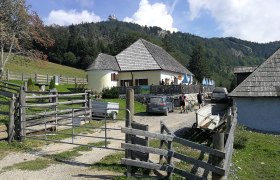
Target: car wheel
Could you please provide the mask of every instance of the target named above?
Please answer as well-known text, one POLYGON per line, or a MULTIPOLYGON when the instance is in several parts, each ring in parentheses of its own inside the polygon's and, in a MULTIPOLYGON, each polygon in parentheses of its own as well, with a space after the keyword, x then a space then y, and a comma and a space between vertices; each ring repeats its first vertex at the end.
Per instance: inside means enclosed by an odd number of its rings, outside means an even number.
POLYGON ((192 125, 192 129, 198 128, 197 127, 197 123, 195 123, 192 125))
POLYGON ((164 114, 165 116, 169 116, 168 115, 169 110, 167 108, 164 114))
POLYGON ((117 117, 117 113, 116 112, 112 112, 111 117, 114 121, 117 117))

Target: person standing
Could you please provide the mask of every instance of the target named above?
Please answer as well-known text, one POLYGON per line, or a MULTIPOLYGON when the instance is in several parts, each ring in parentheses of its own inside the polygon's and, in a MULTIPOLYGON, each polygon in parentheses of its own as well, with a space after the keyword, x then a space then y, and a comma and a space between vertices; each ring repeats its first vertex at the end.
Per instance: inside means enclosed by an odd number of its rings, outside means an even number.
POLYGON ((182 94, 179 98, 180 103, 181 113, 184 112, 185 112, 186 108, 185 110, 185 97, 183 93, 182 94))
POLYGON ((199 93, 197 95, 197 99, 199 106, 199 110, 202 106, 203 98, 201 91, 199 91, 199 93))

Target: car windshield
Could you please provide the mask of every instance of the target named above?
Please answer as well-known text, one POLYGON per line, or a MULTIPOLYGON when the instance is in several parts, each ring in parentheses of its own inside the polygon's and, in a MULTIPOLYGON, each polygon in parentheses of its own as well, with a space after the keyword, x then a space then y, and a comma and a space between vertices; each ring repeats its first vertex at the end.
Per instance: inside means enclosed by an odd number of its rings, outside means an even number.
POLYGON ((226 93, 226 90, 223 88, 215 88, 213 91, 213 93, 226 93))
POLYGON ((150 99, 150 103, 158 104, 163 102, 163 99, 159 97, 155 97, 150 99))

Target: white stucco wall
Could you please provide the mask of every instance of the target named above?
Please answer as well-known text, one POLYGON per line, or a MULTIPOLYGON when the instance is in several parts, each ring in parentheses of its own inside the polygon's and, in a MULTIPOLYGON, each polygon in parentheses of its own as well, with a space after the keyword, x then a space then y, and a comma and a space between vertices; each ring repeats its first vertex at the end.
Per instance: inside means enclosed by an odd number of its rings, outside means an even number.
POLYGON ((96 70, 92 71, 88 71, 88 88, 92 90, 97 92, 101 92, 103 88, 110 88, 116 86, 117 86, 117 81, 111 81, 111 73, 115 73, 118 74, 118 72, 117 71, 107 70, 96 70))
POLYGON ((234 102, 235 102, 237 106, 238 118, 238 122, 248 127, 256 129, 265 131, 280 132, 280 98, 275 98, 269 97, 271 98, 234 98, 234 102))
POLYGON ((169 79, 169 83, 171 83, 172 80, 174 83, 174 75, 178 80, 178 84, 180 84, 183 79, 183 74, 177 73, 166 71, 161 71, 161 76, 160 80, 162 80, 163 78, 164 82, 166 78, 169 79), (180 81, 178 78, 179 74, 182 78, 180 81))
MULTIPOLYGON (((178 78, 179 75, 184 76, 181 74, 167 71, 163 71, 159 70, 157 71, 137 71, 133 72, 133 76, 134 82, 135 84, 135 79, 148 79, 148 85, 159 85, 160 82, 163 78, 165 81, 165 77, 166 78, 171 80, 169 82, 171 83, 172 79, 174 82, 174 76, 178 78)), ((119 80, 131 80, 132 78, 131 72, 119 72, 119 80)), ((182 80, 178 80, 178 84, 180 84, 182 80)), ((118 85, 120 85, 120 82, 118 82, 118 85)))

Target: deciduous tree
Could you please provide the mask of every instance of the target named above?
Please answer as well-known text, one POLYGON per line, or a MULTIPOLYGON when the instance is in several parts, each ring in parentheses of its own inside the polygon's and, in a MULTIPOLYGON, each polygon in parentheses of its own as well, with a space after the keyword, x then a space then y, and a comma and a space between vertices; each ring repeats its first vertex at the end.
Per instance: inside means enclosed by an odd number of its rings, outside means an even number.
POLYGON ((29 8, 26 4, 25 0, 1 0, 0 3, 0 47, 1 51, 0 64, 0 79, 3 77, 4 69, 6 64, 10 58, 12 53, 17 54, 21 54, 26 55, 32 57, 46 59, 46 56, 41 53, 37 51, 52 45, 53 41, 45 30, 42 22, 36 13, 29 10, 29 8), (33 44, 37 45, 37 50, 33 50, 33 44))

